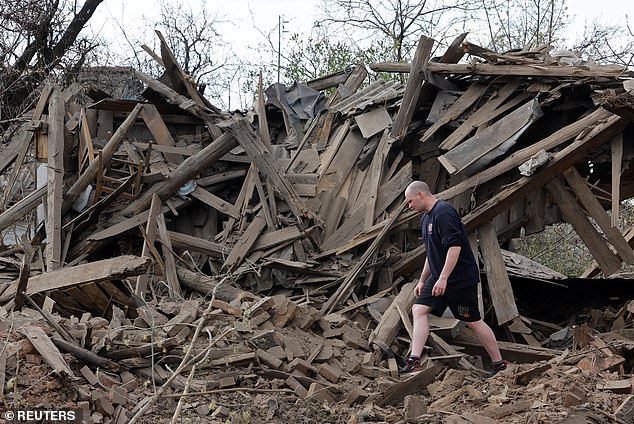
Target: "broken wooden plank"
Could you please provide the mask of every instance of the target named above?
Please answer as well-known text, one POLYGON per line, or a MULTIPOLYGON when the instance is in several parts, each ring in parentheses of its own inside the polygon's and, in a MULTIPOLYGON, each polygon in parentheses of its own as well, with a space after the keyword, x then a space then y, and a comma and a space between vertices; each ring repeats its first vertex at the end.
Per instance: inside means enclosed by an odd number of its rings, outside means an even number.
MULTIPOLYGON (((144 104, 139 116, 141 117, 157 143, 162 146, 173 147, 175 144, 174 140, 156 107, 152 104, 144 104)), ((165 157, 168 161, 178 165, 185 159, 182 155, 175 153, 164 153, 165 157)))
POLYGON ((63 98, 58 90, 51 95, 49 110, 48 151, 48 165, 47 169, 48 177, 47 188, 48 192, 47 199, 48 205, 47 210, 46 233, 46 270, 51 271, 61 268, 62 240, 62 200, 64 177, 64 128, 65 106, 63 98))
POLYGON ((379 186, 383 175, 384 167, 386 160, 392 145, 388 130, 385 130, 380 140, 369 168, 369 182, 365 187, 367 191, 365 209, 364 229, 370 228, 374 223, 376 212, 376 204, 378 197, 379 186))
MULTIPOLYGON (((603 127, 604 121, 612 115, 604 109, 600 108, 584 117, 562 128, 545 138, 523 149, 513 153, 499 163, 481 171, 476 175, 445 190, 437 195, 444 200, 448 200, 461 194, 467 190, 490 180, 520 165, 542 150, 549 151, 564 143, 581 135, 587 140, 588 138, 588 128, 595 127, 603 127)), ((620 132, 616 129, 615 133, 620 132)))
MULTIPOLYGON (((537 65, 507 65, 480 63, 458 64, 452 64, 436 62, 430 62, 427 66, 427 72, 442 74, 469 75, 494 76, 514 76, 537 77, 571 77, 584 78, 588 77, 592 78, 605 77, 609 78, 623 76, 625 72, 623 68, 619 67, 593 66, 566 66, 541 64, 537 65)), ((404 73, 409 72, 412 65, 408 63, 404 63, 384 62, 385 63, 373 63, 369 65, 372 70, 378 72, 395 72, 404 73)))
POLYGON ((325 302, 320 311, 323 316, 331 312, 343 302, 347 299, 354 289, 354 285, 357 278, 369 259, 378 248, 396 220, 407 205, 407 202, 403 202, 396 211, 393 212, 392 216, 383 229, 364 253, 355 266, 347 275, 341 285, 331 297, 325 302))
POLYGON ((498 324, 501 325, 519 316, 512 288, 500 249, 493 224, 489 222, 481 226, 478 230, 480 237, 480 247, 482 251, 487 277, 487 282, 498 324))
POLYGON ((162 245, 162 250, 165 261, 166 279, 169 290, 168 295, 170 298, 175 300, 182 298, 182 291, 179 282, 176 269, 176 260, 174 256, 171 241, 168 232, 164 215, 162 212, 157 215, 156 220, 158 227, 159 239, 162 245))
POLYGON ((20 331, 25 334, 31 343, 42 357, 44 361, 51 367, 56 374, 60 375, 64 375, 71 378, 75 377, 74 374, 64 359, 60 351, 55 346, 51 340, 46 334, 42 328, 33 325, 29 325, 22 328, 20 331))
POLYGON ((233 205, 201 187, 197 186, 194 190, 190 195, 195 198, 217 210, 236 219, 240 219, 240 211, 233 205))
MULTIPOLYGON (((30 295, 43 292, 49 290, 53 290, 71 286, 108 280, 118 280, 145 272, 151 263, 151 259, 129 255, 126 255, 93 262, 43 273, 29 278, 27 286, 26 293, 30 295)), ((13 282, 0 298, 0 304, 4 303, 12 299, 16 292, 17 286, 17 282, 13 282)))
POLYGON ((477 109, 462 122, 455 131, 445 138, 439 147, 444 150, 450 150, 457 145, 474 130, 480 126, 496 118, 498 113, 497 110, 519 87, 522 82, 518 77, 508 82, 493 95, 488 99, 486 103, 477 109))
POLYGON ((411 377, 401 382, 392 385, 385 390, 381 392, 377 398, 373 398, 373 402, 379 406, 385 406, 399 404, 407 395, 420 394, 428 385, 434 381, 437 371, 437 366, 433 366, 416 373, 411 377))
POLYGON ((612 199, 612 208, 611 223, 612 227, 617 227, 619 222, 620 191, 620 184, 623 153, 623 134, 621 133, 614 138, 611 143, 611 148, 612 182, 612 191, 611 195, 612 199))
POLYGON ((253 220, 236 243, 227 257, 224 262, 223 267, 224 268, 230 271, 234 269, 239 265, 249 252, 262 231, 266 225, 265 219, 259 214, 253 218, 253 220))
POLYGON ((412 118, 416 108, 424 77, 430 57, 434 42, 434 40, 425 36, 421 36, 413 61, 410 68, 410 74, 407 83, 406 89, 400 106, 392 126, 391 137, 402 140, 407 133, 412 118))
POLYGON ((586 182, 575 168, 572 167, 564 172, 564 176, 569 185, 574 191, 577 197, 588 213, 595 221, 601 229, 608 240, 615 249, 617 253, 626 264, 634 264, 634 252, 617 227, 615 227, 607 214, 596 197, 592 193, 586 182))
POLYGON ((489 86, 486 82, 476 82, 471 84, 463 94, 441 114, 440 118, 427 129, 421 138, 421 142, 425 142, 431 139, 435 134, 439 130, 444 126, 457 119, 467 110, 482 98, 489 86))
POLYGON ((573 227, 603 271, 606 276, 612 275, 620 269, 621 265, 621 260, 612 251, 583 212, 580 209, 575 199, 565 188, 562 181, 558 178, 554 178, 546 183, 546 187, 553 197, 563 215, 565 220, 573 227))
POLYGON ((515 143, 518 138, 536 121, 543 116, 538 100, 535 98, 489 127, 477 133, 477 134, 438 158, 448 172, 453 174, 461 171, 470 176, 478 172, 496 158, 506 153, 515 143))
POLYGON ((462 218, 468 232, 491 220, 501 212, 524 197, 526 193, 544 184, 585 157, 586 154, 609 141, 617 134, 621 132, 626 124, 622 118, 613 115, 560 151, 554 154, 550 161, 531 177, 522 177, 512 185, 501 191, 471 213, 462 218))

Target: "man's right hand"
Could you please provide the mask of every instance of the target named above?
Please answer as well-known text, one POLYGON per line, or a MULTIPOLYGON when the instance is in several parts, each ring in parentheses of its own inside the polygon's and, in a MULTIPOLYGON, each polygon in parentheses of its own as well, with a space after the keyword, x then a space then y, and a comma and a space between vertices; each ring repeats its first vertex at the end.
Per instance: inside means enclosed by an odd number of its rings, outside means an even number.
POLYGON ((415 294, 417 297, 420 296, 421 293, 424 285, 424 282, 419 281, 415 287, 415 294))

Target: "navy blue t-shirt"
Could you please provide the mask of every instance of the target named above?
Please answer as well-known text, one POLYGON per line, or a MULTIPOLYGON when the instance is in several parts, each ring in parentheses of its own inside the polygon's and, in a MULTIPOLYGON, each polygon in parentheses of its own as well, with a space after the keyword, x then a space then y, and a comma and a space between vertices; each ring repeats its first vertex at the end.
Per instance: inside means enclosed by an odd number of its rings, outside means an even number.
POLYGON ((459 257, 455 267, 448 279, 447 287, 462 288, 477 284, 479 280, 479 270, 473 254, 465 228, 461 221, 460 217, 454 207, 446 201, 438 200, 432 209, 421 217, 422 233, 425 244, 428 263, 431 273, 431 279, 435 284, 443 269, 449 248, 453 246, 461 246, 459 257))

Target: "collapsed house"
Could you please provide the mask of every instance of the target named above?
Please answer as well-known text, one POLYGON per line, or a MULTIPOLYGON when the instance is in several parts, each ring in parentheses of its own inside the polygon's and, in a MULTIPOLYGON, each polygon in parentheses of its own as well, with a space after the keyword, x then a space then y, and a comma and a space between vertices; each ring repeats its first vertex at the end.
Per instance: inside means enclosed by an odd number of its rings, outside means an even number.
MULTIPOLYGON (((16 369, 16 357, 37 352, 61 379, 77 377, 62 352, 73 357, 87 382, 73 401, 94 422, 135 422, 164 396, 183 402, 188 391, 210 394, 240 388, 279 390, 300 399, 344 405, 357 421, 393 414, 394 420, 450 410, 458 422, 480 422, 450 407, 462 396, 467 399, 483 389, 447 370, 450 366, 479 375, 483 353, 454 318, 434 320, 430 343, 434 349, 428 369, 411 378, 400 377, 392 351, 404 354, 409 344, 414 283, 425 259, 416 212, 407 211, 402 192, 413 179, 425 180, 439 197, 452 202, 461 214, 482 264, 482 310, 506 341, 500 343, 504 357, 521 366, 495 380, 528 387, 525 397, 497 392, 478 411, 498 421, 513 415, 541 413, 553 419, 571 413, 561 410, 601 399, 590 413, 625 421, 633 417, 631 325, 634 305, 624 289, 618 310, 601 313, 595 309, 588 323, 563 325, 523 315, 511 277, 565 287, 565 276, 503 248, 520 233, 539 233, 549 224, 564 221, 572 226, 596 261, 581 277, 613 276, 634 262, 634 229, 619 230, 619 202, 634 195, 631 172, 633 126, 632 73, 620 67, 591 65, 544 49, 498 54, 467 42, 463 34, 438 58, 430 57, 435 41, 422 37, 412 64, 371 64, 375 72, 408 72, 407 84, 395 79, 370 79, 364 66, 287 88, 279 83, 259 92, 253 111, 226 113, 213 106, 190 81, 162 39, 161 55, 153 54, 167 72, 159 81, 136 70, 134 76, 144 84, 143 99, 113 97, 104 88, 46 85, 35 108, 8 137, 0 158, 5 208, 0 217, 4 248, 0 255, 0 311, 7 340, 0 349, 0 387, 10 400, 4 377, 16 369), (560 379, 562 396, 535 404, 529 394, 545 388, 555 374, 560 379), (134 392, 145 378, 162 385, 142 400, 134 392), (73 101, 80 92, 92 99, 85 107, 73 101), (421 392, 436 400, 420 411, 421 392), (570 386, 570 375, 583 382, 582 389, 570 386), (406 403, 401 415, 385 408, 406 403), (194 369, 208 374, 194 379, 194 369), (31 344, 18 343, 23 335, 31 344)), ((189 403, 189 412, 238 421, 225 406, 210 410, 189 403)))

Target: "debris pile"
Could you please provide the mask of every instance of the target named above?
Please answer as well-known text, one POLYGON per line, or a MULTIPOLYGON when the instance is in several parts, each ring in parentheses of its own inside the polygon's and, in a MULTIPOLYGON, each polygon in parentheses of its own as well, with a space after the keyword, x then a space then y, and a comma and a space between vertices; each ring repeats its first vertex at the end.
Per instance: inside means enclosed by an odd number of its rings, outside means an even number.
POLYGON ((409 72, 407 83, 370 78, 364 66, 288 88, 276 83, 264 92, 261 81, 253 111, 226 113, 213 106, 191 82, 160 35, 161 55, 153 54, 167 70, 159 80, 134 70, 130 77, 145 87, 137 100, 113 98, 104 87, 73 85, 63 90, 51 83, 43 87, 39 102, 20 124, 6 130, 0 158, 4 208, 0 216, 3 245, 0 260, 0 382, 4 408, 32 406, 80 408, 87 422, 136 423, 158 414, 236 422, 296 421, 300 410, 306 422, 420 421, 439 422, 518 422, 602 417, 624 422, 632 419, 632 302, 625 294, 615 312, 594 309, 587 322, 550 322, 526 314, 511 279, 567 285, 565 276, 506 249, 520 232, 531 234, 563 219, 575 229, 596 261, 582 277, 618 275, 624 265, 634 264, 633 229, 619 230, 619 201, 632 196, 631 171, 631 71, 559 60, 544 50, 497 54, 457 38, 439 59, 430 59, 434 41, 423 36, 412 64, 371 64, 376 72, 409 72), (484 315, 500 335, 502 352, 513 366, 488 380, 479 347, 456 319, 443 317, 433 322, 427 370, 411 376, 398 376, 398 359, 409 347, 414 283, 424 258, 415 212, 406 211, 402 192, 413 179, 426 180, 439 197, 451 201, 461 213, 482 264, 484 315), (90 104, 80 105, 78 94, 91 98, 90 104), (466 52, 472 60, 459 64, 466 52))

